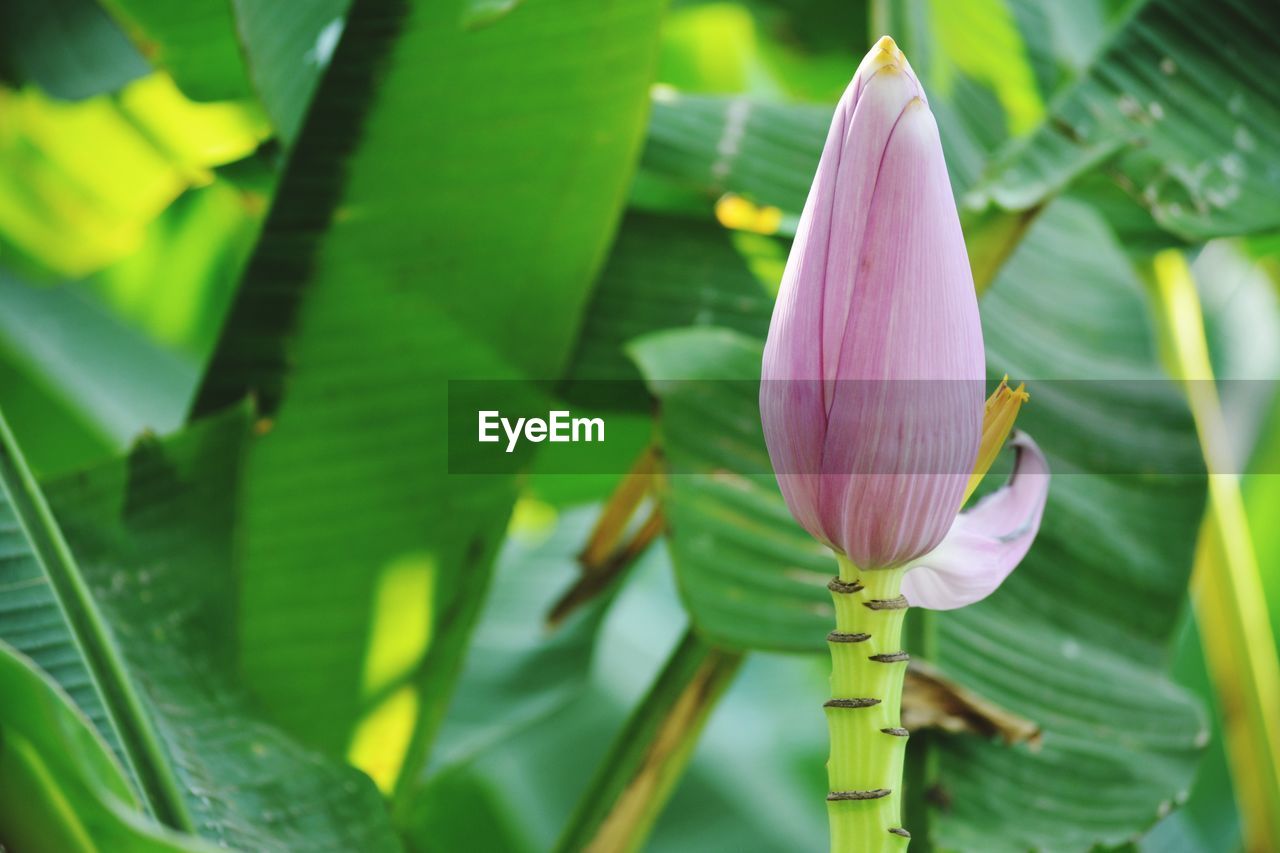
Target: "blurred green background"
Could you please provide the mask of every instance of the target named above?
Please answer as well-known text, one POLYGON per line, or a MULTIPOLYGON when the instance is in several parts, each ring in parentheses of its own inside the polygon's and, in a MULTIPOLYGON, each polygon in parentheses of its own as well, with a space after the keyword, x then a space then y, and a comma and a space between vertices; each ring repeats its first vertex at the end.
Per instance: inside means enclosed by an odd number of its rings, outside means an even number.
POLYGON ((5 849, 490 850, 817 850, 826 846, 824 700, 830 560, 792 523, 772 482, 733 473, 763 454, 753 394, 683 395, 667 378, 753 379, 778 282, 835 101, 873 40, 891 33, 921 76, 937 118, 979 288, 991 374, 1031 383, 1024 423, 1046 449, 1057 476, 1041 536, 1026 563, 991 600, 952 615, 909 617, 917 659, 907 797, 913 850, 1280 850, 1280 531, 1273 521, 1280 503, 1280 11, 1264 0, 902 0, 671 0, 190 0, 4 0, 0 8, 0 408, 5 422, 0 477, 0 843, 5 849), (450 474, 443 440, 449 379, 557 380, 571 405, 585 380, 645 379, 653 396, 608 414, 615 474, 563 475, 551 448, 513 477, 450 474))

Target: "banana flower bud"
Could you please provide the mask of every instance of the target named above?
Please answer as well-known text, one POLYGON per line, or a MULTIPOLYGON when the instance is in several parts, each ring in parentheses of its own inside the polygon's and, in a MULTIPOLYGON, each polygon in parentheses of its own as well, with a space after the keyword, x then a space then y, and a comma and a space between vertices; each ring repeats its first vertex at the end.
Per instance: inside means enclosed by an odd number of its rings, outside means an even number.
POLYGON ((760 403, 766 442, 782 492, 793 515, 811 534, 864 570, 913 566, 904 583, 909 602, 935 608, 958 607, 989 594, 1024 555, 1038 528, 1048 486, 1048 469, 1037 446, 1024 435, 1014 440, 1020 458, 1011 483, 957 519, 982 448, 983 469, 1012 427, 1007 405, 999 409, 1006 421, 984 431, 985 354, 975 289, 938 132, 923 89, 901 51, 887 36, 866 56, 837 107, 786 268, 764 351, 760 403))

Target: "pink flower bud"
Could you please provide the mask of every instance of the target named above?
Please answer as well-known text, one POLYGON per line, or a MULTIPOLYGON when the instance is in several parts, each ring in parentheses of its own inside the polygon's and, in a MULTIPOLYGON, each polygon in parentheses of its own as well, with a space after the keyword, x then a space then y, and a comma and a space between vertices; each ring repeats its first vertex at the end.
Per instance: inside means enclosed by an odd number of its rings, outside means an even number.
POLYGON ((939 544, 957 517, 977 453, 983 422, 984 349, 973 280, 936 125, 919 81, 893 40, 885 36, 866 56, 838 105, 787 265, 764 350, 760 403, 764 430, 773 466, 791 512, 810 533, 867 569, 897 566, 916 559, 939 544))

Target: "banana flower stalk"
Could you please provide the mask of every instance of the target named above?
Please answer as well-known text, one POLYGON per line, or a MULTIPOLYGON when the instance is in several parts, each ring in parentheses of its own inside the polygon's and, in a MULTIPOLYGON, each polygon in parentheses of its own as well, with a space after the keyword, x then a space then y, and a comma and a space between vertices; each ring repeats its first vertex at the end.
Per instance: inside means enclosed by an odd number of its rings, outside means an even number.
POLYGON ((974 284, 937 129, 923 89, 902 52, 887 35, 867 54, 838 104, 782 281, 763 356, 760 407, 771 462, 789 509, 801 525, 836 554, 839 575, 830 582, 837 624, 827 639, 833 659, 832 698, 825 704, 831 739, 828 804, 833 851, 867 853, 905 849, 911 835, 901 824, 901 780, 908 732, 900 726, 900 698, 908 654, 901 647, 902 618, 908 605, 947 610, 978 601, 994 591, 1026 554, 1038 529, 1048 493, 1048 466, 1034 440, 1011 429, 1026 392, 1002 382, 984 405, 985 355, 974 284), (959 512, 1007 440, 1017 453, 1013 473, 1006 484, 963 513, 959 512))

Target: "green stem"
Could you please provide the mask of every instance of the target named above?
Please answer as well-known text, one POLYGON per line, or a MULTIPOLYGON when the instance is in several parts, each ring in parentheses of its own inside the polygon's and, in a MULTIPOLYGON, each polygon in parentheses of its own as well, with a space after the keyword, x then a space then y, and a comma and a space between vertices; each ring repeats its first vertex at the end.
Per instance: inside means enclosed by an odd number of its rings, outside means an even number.
POLYGON ((743 657, 742 653, 715 648, 689 628, 643 702, 633 714, 590 785, 557 846, 557 851, 586 851, 590 853, 623 853, 640 849, 691 757, 702 729, 714 705, 735 676, 743 657))
POLYGON ((905 569, 861 571, 843 556, 838 554, 839 578, 830 585, 836 613, 836 630, 827 638, 832 657, 831 698, 825 706, 832 746, 828 763, 829 786, 828 803, 832 853, 889 853, 906 849, 910 838, 901 827, 901 791, 907 734, 900 727, 901 696, 907 660, 901 646, 903 618, 907 607, 899 592, 905 569))

